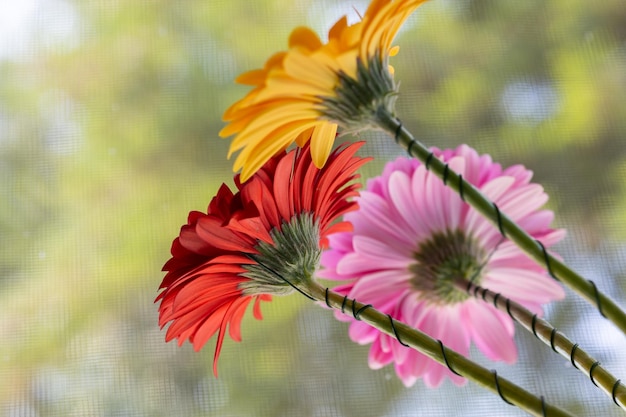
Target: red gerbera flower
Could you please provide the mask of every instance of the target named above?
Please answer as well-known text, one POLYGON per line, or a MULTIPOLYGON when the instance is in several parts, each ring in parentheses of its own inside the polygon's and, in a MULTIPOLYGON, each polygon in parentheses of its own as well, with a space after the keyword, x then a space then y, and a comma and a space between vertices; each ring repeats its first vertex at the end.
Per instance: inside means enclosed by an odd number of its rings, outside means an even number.
POLYGON ((295 289, 306 291, 306 283, 311 280, 318 265, 322 248, 327 247, 327 236, 333 232, 350 230, 350 223, 334 221, 341 215, 356 208, 356 203, 348 200, 356 195, 359 184, 351 181, 358 177, 356 170, 368 160, 354 155, 362 143, 341 146, 331 155, 327 164, 321 170, 313 164, 308 147, 280 153, 267 162, 254 176, 242 184, 237 174, 235 181, 238 190, 235 194, 224 184, 210 203, 207 213, 192 211, 171 248, 172 257, 162 268, 167 272, 160 287, 159 323, 161 327, 171 322, 166 334, 166 342, 176 338, 180 346, 188 338, 197 352, 217 331, 218 335, 214 358, 214 372, 217 376, 217 362, 227 329, 231 339, 241 341, 240 325, 247 306, 254 300, 254 318, 261 319, 260 301, 270 301, 273 295, 289 294, 295 289))

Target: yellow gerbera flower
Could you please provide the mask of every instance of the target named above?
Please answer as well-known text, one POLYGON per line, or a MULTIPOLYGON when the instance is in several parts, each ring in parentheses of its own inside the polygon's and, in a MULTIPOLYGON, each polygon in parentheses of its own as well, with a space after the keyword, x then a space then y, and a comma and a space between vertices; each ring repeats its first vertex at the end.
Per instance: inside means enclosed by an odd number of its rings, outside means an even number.
POLYGON ((399 48, 390 46, 396 34, 406 19, 424 0, 373 0, 359 23, 348 25, 345 15, 328 32, 328 41, 325 45, 310 28, 298 27, 291 33, 287 51, 277 53, 268 60, 263 68, 244 73, 235 82, 255 86, 245 97, 232 105, 224 114, 223 119, 229 123, 220 133, 221 137, 235 136, 230 146, 229 157, 235 152, 240 151, 234 163, 234 171, 242 169, 241 180, 245 181, 274 155, 294 142, 301 147, 310 139, 310 148, 313 161, 318 168, 324 165, 332 148, 338 125, 349 132, 376 126, 377 112, 384 111, 392 113, 397 91, 393 78, 393 70, 388 64, 388 57, 396 54, 399 48))

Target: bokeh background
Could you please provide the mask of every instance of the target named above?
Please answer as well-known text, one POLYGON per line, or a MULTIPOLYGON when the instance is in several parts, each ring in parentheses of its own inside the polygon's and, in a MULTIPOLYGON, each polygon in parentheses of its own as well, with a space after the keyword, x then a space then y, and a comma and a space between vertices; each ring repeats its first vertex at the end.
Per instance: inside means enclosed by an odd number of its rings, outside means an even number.
MULTIPOLYGON (((189 345, 165 344, 153 302, 172 241, 190 210, 203 210, 222 182, 232 184, 231 161, 225 159, 228 141, 217 138, 223 110, 248 90, 231 82, 238 73, 262 66, 268 55, 285 48, 287 36, 293 27, 307 24, 323 35, 345 13, 353 23, 368 5, 363 0, 109 0, 0 0, 0 415, 9 417, 62 416, 520 416, 525 414, 471 383, 461 388, 448 383, 433 391, 419 383, 407 390, 389 367, 374 372, 367 367, 367 349, 348 340, 346 323, 337 322, 330 312, 295 294, 264 305, 264 320, 244 319, 242 344, 226 340, 219 365, 220 379, 212 376, 213 343, 197 354, 189 345)), ((393 61, 401 88, 397 114, 425 144, 451 148, 465 142, 506 165, 524 163, 552 196, 548 206, 557 212, 555 225, 568 229, 568 237, 556 248, 568 263, 626 307, 626 3, 622 0, 432 0, 411 17, 396 40, 402 51, 393 61)), ((474 350, 471 357, 547 400, 582 416, 623 415, 617 407, 566 361, 519 328, 520 361, 513 366, 491 363, 474 350)), ((569 291, 566 300, 547 307, 547 318, 619 377, 626 379, 626 338, 593 308, 569 291)), ((363 134, 368 143, 362 153, 378 158, 363 170, 364 177, 376 175, 386 161, 402 153, 392 141, 380 134, 363 134)))

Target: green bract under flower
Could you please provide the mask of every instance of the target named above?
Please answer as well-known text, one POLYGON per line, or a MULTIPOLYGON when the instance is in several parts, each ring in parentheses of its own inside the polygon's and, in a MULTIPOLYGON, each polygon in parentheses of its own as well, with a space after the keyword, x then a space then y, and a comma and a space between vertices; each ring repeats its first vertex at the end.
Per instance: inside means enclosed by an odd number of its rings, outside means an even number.
POLYGON ((317 268, 321 254, 319 221, 314 220, 313 215, 309 213, 302 213, 283 223, 280 229, 275 227, 270 233, 273 243, 261 242, 255 247, 259 254, 249 255, 256 263, 243 266, 246 272, 240 275, 251 279, 238 284, 244 294, 254 294, 265 293, 275 295, 285 295, 291 293, 295 287, 306 288, 306 283, 311 280, 317 268))
POLYGON ((371 58, 368 63, 364 63, 361 59, 357 59, 356 79, 342 71, 338 73, 339 83, 331 96, 321 97, 320 111, 327 120, 339 122, 347 133, 357 132, 361 130, 379 128, 378 116, 382 111, 392 116, 395 112, 395 103, 398 93, 397 86, 388 68, 387 58, 381 58, 378 53, 375 57, 371 58))

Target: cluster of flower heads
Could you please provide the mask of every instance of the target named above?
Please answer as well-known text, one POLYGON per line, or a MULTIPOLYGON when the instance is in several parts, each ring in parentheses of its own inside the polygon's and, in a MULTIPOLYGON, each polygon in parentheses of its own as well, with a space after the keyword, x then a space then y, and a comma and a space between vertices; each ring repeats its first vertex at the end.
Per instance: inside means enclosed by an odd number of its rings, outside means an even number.
MULTIPOLYGON (((264 68, 240 75, 237 81, 254 87, 245 97, 231 106, 223 117, 229 123, 219 135, 234 136, 229 154, 240 151, 234 163, 236 193, 223 184, 205 213, 192 211, 171 248, 172 257, 163 268, 167 272, 158 296, 161 327, 168 325, 166 340, 190 341, 197 351, 217 332, 214 372, 226 332, 235 341, 241 340, 240 323, 251 301, 255 318, 261 319, 260 302, 295 291, 303 292, 316 276, 345 282, 334 288, 436 338, 466 356, 472 341, 489 359, 513 362, 517 358, 511 319, 493 307, 469 297, 462 287, 469 282, 496 291, 540 314, 542 304, 563 297, 563 290, 526 256, 415 159, 401 158, 386 165, 382 176, 369 180, 366 190, 358 196, 357 170, 369 159, 355 156, 360 144, 345 144, 333 149, 338 127, 348 132, 375 126, 380 111, 392 114, 397 88, 387 59, 398 51, 391 44, 402 23, 425 0, 373 0, 359 22, 350 26, 344 16, 330 29, 326 45, 309 28, 296 28, 289 39, 289 49, 270 58, 264 68), (298 148, 285 152, 293 142, 298 148)), ((530 234, 548 247, 560 239, 564 233, 550 228, 552 212, 540 209, 548 198, 541 187, 530 182, 532 174, 519 165, 506 169, 464 145, 454 150, 434 150, 435 155, 479 189, 530 234)), ((446 376, 460 384, 464 380, 449 370, 368 325, 338 314, 341 320, 352 320, 349 335, 356 343, 371 344, 369 363, 375 369, 394 362, 397 374, 408 387, 421 377, 428 386, 438 386, 446 376)))

